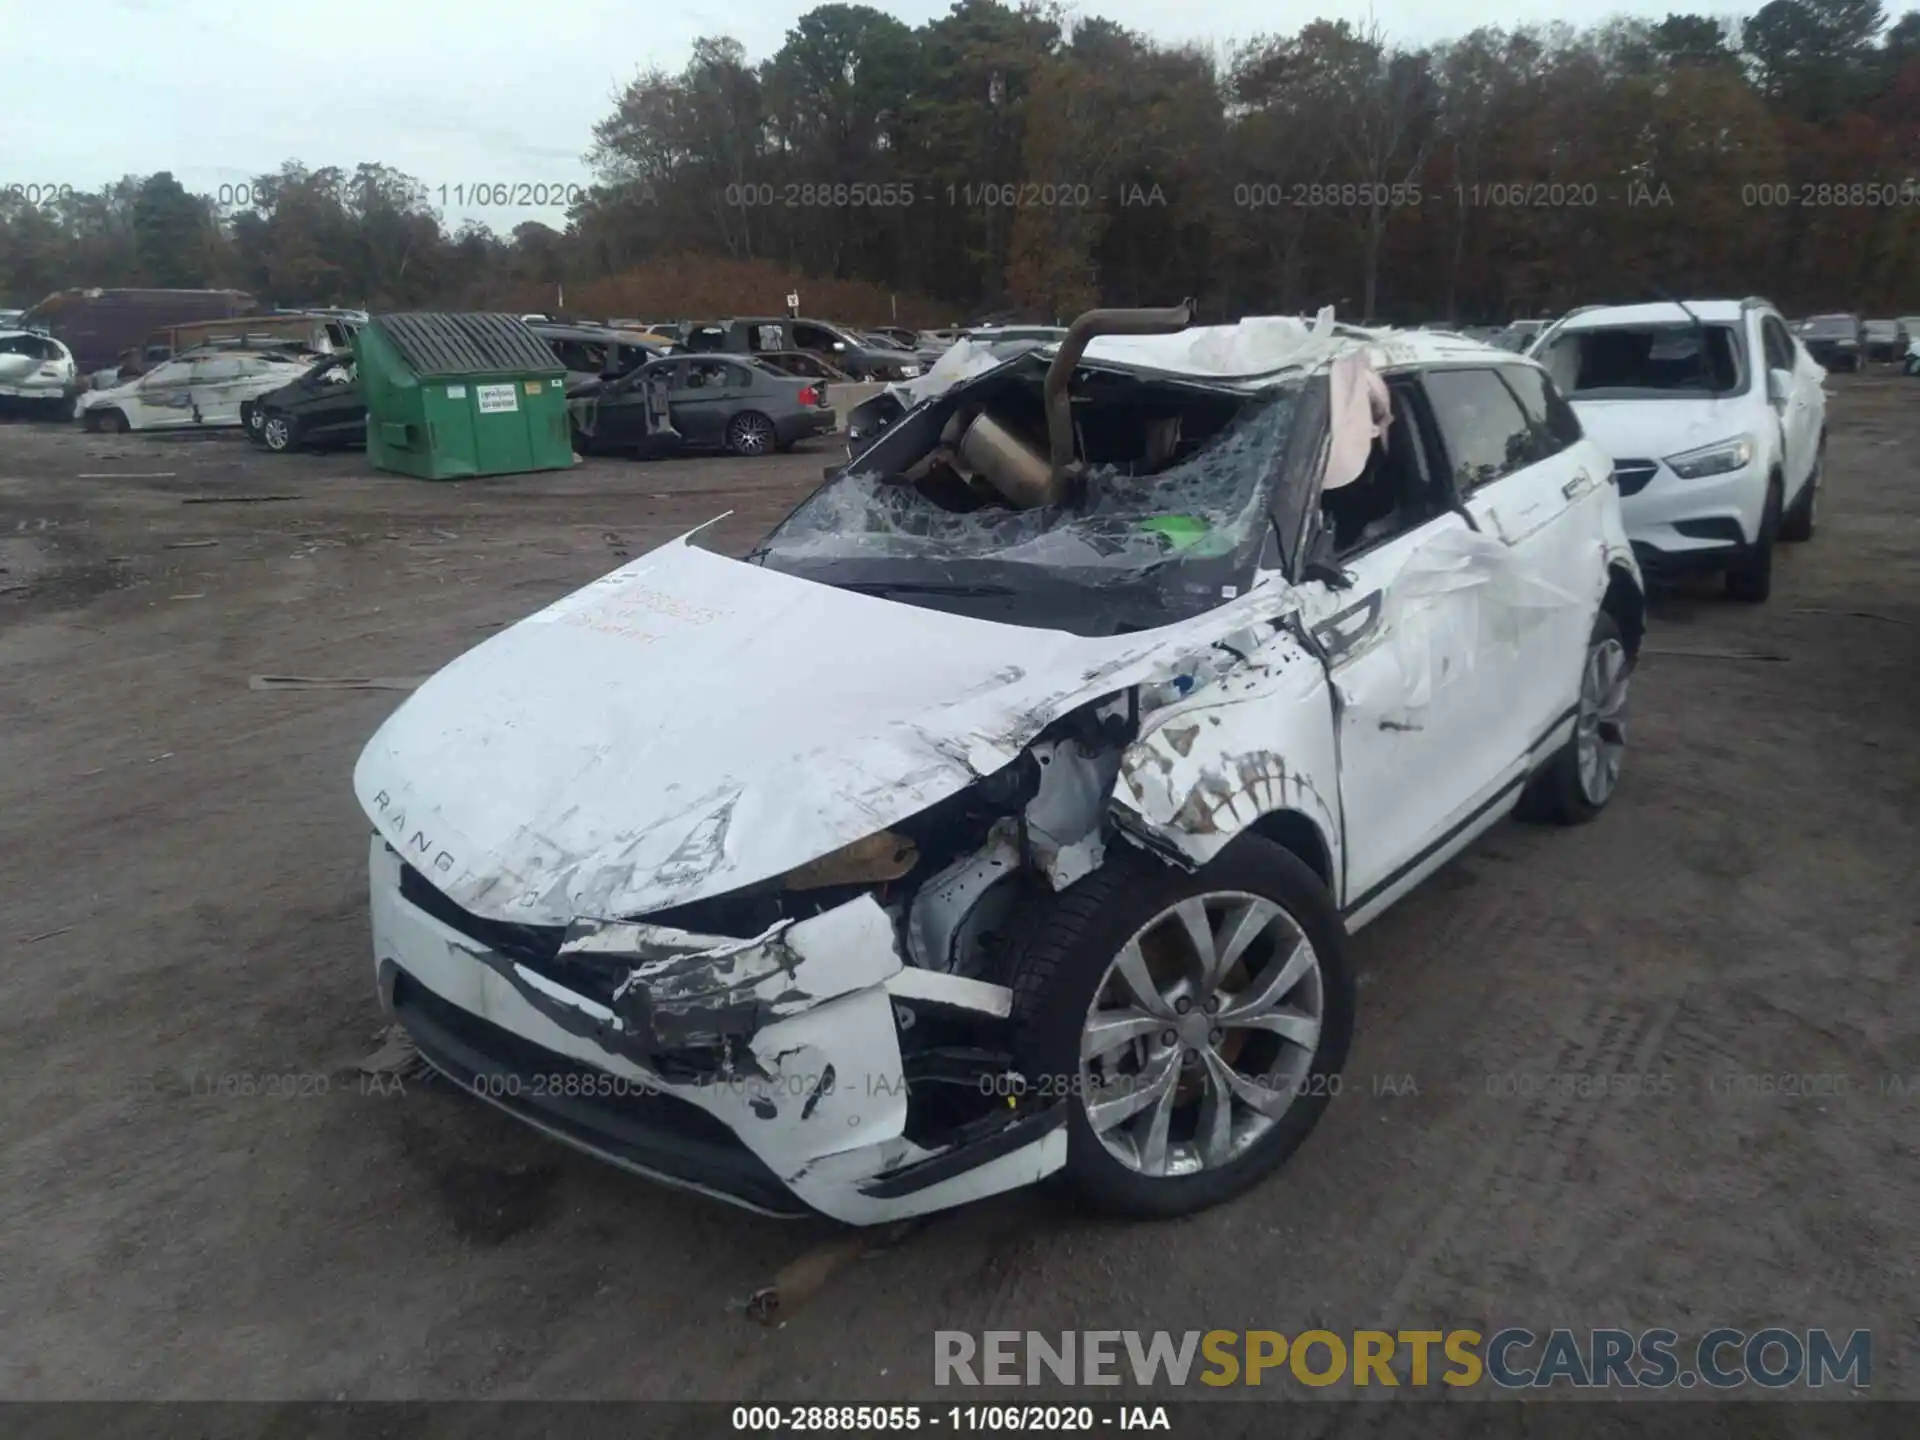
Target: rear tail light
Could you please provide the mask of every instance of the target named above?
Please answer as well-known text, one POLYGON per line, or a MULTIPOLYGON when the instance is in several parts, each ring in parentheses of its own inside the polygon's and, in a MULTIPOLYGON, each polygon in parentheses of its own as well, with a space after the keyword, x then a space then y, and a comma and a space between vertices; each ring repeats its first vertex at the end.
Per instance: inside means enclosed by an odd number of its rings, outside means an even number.
POLYGON ((797 398, 799 403, 804 406, 817 406, 821 403, 820 392, 812 385, 807 385, 800 390, 797 398))

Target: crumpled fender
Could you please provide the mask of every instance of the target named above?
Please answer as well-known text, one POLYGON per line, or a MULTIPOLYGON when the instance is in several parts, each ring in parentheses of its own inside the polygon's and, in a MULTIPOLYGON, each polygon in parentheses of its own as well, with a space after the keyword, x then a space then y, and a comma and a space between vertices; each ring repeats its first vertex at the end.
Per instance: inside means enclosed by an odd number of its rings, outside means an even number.
POLYGON ((1124 752, 1112 799, 1123 825, 1151 847, 1199 866, 1266 814, 1295 810, 1313 822, 1324 840, 1336 875, 1340 872, 1340 824, 1332 692, 1322 664, 1288 630, 1276 629, 1268 640, 1214 680, 1143 718, 1141 734, 1124 752))

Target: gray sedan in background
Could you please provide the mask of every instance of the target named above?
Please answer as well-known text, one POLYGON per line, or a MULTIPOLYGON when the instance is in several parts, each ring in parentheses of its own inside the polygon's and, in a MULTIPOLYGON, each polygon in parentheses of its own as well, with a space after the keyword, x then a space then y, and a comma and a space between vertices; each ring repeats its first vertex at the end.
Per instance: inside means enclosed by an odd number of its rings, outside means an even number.
POLYGON ((831 432, 837 425, 826 382, 781 374, 746 357, 677 355, 651 361, 618 378, 581 384, 567 392, 576 449, 583 453, 622 452, 650 456, 698 450, 722 450, 745 456, 770 454, 811 435, 831 432))

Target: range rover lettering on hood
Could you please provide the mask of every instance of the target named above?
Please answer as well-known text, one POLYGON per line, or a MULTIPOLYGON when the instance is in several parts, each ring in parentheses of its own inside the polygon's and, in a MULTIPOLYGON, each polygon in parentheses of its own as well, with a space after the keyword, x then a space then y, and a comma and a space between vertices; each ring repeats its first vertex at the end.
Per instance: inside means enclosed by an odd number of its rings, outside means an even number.
POLYGON ((684 535, 487 640, 432 677, 379 729, 355 768, 355 794, 380 833, 393 839, 392 816, 431 839, 433 882, 460 906, 486 917, 536 924, 630 917, 767 880, 909 817, 1012 762, 1048 723, 1084 703, 1171 672, 1218 638, 1293 609, 1293 594, 1276 580, 1179 626, 1104 639, 988 622, 868 597, 736 561, 689 545, 684 535))

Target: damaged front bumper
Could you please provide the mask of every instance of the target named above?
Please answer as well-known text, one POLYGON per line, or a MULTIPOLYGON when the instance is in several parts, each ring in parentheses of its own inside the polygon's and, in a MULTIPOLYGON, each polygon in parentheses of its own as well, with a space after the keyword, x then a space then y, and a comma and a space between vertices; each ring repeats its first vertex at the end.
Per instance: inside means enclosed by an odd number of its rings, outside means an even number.
POLYGON ((523 1121, 631 1171, 773 1214, 818 1213, 865 1225, 930 1212, 1033 1182, 1065 1164, 1065 1109, 1006 1099, 1004 1057, 992 1043, 968 1045, 1005 1023, 1010 995, 1000 987, 902 964, 891 919, 869 895, 745 941, 633 923, 573 926, 546 951, 519 941, 525 929, 458 912, 376 835, 370 856, 373 941, 380 996, 435 1068, 523 1121))

